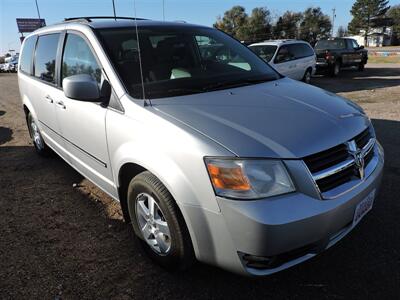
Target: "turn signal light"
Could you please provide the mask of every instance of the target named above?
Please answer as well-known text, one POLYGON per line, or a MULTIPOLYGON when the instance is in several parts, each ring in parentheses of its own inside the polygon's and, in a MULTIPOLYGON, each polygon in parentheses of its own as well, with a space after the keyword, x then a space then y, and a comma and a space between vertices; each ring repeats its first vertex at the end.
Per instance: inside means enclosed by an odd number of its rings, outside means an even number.
POLYGON ((222 189, 226 189, 240 191, 247 191, 251 189, 251 187, 246 177, 243 173, 242 168, 238 167, 234 168, 224 167, 217 166, 211 163, 210 162, 207 166, 212 182, 215 188, 222 189))

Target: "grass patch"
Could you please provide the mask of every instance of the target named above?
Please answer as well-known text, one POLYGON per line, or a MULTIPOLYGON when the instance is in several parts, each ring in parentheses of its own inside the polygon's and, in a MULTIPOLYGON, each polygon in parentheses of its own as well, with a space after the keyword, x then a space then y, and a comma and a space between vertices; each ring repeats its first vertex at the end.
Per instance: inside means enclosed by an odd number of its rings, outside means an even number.
POLYGON ((386 56, 388 57, 380 56, 369 56, 368 61, 368 63, 399 63, 400 65, 400 56, 396 56, 392 55, 394 56, 386 56))

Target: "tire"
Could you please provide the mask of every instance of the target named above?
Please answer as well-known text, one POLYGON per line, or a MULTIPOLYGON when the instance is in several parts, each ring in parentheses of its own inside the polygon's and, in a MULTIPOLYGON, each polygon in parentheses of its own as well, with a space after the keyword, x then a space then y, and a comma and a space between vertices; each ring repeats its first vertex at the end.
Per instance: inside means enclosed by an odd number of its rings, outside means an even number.
POLYGON ((44 140, 40 132, 37 122, 33 117, 29 111, 27 118, 28 128, 28 129, 35 149, 38 154, 45 157, 49 156, 51 154, 51 150, 47 145, 44 140))
POLYGON ((361 62, 358 66, 358 71, 362 71, 360 72, 364 71, 365 67, 365 63, 363 62, 361 62))
POLYGON ((340 72, 341 65, 338 61, 334 63, 330 70, 330 73, 331 77, 337 77, 340 72))
POLYGON ((140 239, 142 245, 145 251, 150 258, 164 268, 171 271, 180 270, 184 270, 190 267, 195 260, 194 252, 189 233, 185 223, 173 197, 156 176, 146 170, 133 178, 129 184, 127 197, 129 213, 136 236, 140 239), (151 215, 151 202, 155 206, 151 215), (147 214, 145 209, 143 207, 147 208, 147 214))
POLYGON ((312 70, 311 69, 307 69, 302 79, 303 82, 309 84, 311 83, 312 70))

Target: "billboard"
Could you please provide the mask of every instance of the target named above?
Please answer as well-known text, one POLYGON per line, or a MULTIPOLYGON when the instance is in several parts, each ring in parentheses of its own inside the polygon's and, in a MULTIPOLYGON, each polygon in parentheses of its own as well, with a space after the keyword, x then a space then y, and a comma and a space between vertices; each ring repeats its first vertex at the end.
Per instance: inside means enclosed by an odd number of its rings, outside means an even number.
POLYGON ((20 33, 27 33, 32 32, 39 28, 46 26, 45 19, 29 18, 16 18, 18 29, 20 33))

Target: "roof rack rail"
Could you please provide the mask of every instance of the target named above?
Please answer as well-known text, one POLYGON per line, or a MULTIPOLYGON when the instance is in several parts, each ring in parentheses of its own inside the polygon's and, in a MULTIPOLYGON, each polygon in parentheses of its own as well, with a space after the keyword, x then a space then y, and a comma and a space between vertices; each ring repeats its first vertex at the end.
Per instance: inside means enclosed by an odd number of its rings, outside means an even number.
POLYGON ((92 22, 93 19, 113 19, 118 20, 116 19, 125 20, 147 20, 143 18, 128 17, 110 16, 86 16, 84 17, 77 17, 65 18, 64 21, 65 22, 81 21, 92 22))

